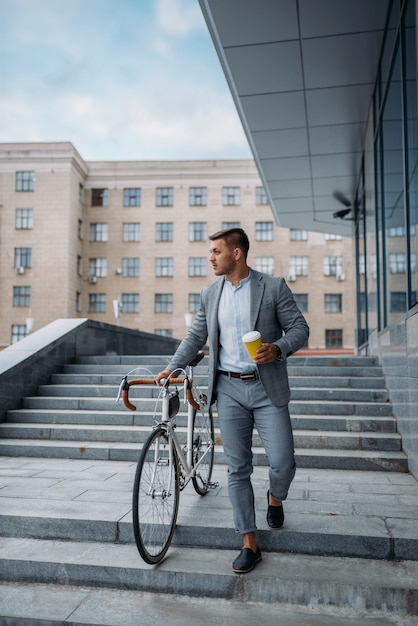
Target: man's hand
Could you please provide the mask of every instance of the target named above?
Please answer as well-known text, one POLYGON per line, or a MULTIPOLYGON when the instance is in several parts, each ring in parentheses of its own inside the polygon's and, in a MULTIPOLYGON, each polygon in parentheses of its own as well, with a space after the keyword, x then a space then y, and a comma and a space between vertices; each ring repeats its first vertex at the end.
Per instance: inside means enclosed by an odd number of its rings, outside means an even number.
POLYGON ((156 379, 158 385, 160 385, 160 381, 163 379, 167 379, 171 375, 172 371, 167 369, 157 374, 156 379))
POLYGON ((256 351, 254 362, 258 365, 269 363, 275 361, 277 357, 277 349, 275 344, 267 343, 263 343, 260 348, 256 351))

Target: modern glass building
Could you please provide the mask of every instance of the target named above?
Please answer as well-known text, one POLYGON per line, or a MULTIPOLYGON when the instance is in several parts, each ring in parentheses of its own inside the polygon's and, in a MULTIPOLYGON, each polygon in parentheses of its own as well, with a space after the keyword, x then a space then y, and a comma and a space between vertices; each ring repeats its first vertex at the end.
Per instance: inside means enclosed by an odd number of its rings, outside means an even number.
POLYGON ((200 0, 200 4, 278 224, 292 228, 304 227, 314 231, 350 234, 355 242, 356 290, 356 348, 359 354, 377 355, 383 365, 404 447, 409 456, 411 471, 418 477, 418 329, 417 281, 418 165, 417 84, 417 0, 217 0, 200 0))

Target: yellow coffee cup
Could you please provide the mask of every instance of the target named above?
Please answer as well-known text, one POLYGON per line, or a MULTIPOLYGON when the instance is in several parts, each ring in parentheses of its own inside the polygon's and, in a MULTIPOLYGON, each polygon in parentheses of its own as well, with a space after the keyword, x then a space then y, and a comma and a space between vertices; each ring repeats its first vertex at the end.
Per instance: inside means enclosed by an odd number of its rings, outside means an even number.
POLYGON ((255 354, 257 350, 262 344, 262 340, 260 332, 256 331, 251 331, 243 335, 242 340, 246 347, 251 358, 254 360, 255 354))

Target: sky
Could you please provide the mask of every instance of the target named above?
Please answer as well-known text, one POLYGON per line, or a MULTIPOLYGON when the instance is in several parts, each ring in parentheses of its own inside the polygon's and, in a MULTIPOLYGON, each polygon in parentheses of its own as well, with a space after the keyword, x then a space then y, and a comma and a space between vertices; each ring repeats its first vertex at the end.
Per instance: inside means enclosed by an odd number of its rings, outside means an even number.
POLYGON ((84 160, 144 160, 253 158, 199 5, 198 0, 0 0, 0 142, 71 141, 84 160))

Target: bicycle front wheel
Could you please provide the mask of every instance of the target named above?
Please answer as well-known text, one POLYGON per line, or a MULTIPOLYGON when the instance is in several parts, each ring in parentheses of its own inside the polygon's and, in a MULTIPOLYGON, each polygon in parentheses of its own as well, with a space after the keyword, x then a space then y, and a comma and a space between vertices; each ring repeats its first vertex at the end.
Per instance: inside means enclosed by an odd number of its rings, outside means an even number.
POLYGON ((150 564, 156 564, 163 559, 170 545, 175 529, 179 503, 179 466, 177 454, 168 437, 165 428, 159 428, 152 432, 142 449, 136 470, 133 493, 133 527, 136 544, 139 552, 144 561, 150 564))
POLYGON ((200 495, 205 495, 210 487, 214 461, 214 424, 212 408, 204 406, 201 410, 194 409, 193 424, 193 465, 195 472, 192 480, 195 491, 200 495))

